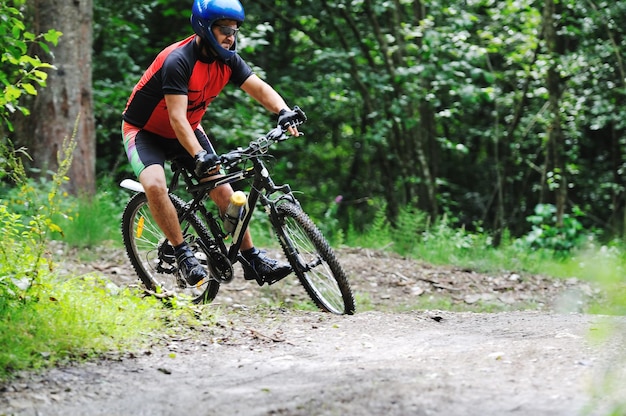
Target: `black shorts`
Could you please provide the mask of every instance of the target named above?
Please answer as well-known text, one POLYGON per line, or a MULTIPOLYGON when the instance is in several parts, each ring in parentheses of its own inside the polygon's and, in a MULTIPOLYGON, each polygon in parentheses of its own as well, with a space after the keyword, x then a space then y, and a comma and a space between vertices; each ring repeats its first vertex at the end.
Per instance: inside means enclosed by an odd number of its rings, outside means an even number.
MULTIPOLYGON (((135 174, 138 178, 140 174, 147 166, 158 164, 164 167, 165 161, 170 161, 176 159, 185 165, 185 166, 192 174, 194 169, 194 159, 180 143, 178 140, 166 138, 123 122, 122 127, 124 145, 128 159, 135 174)), ((210 141, 202 128, 198 127, 194 132, 201 146, 209 153, 215 154, 215 151, 210 141)))

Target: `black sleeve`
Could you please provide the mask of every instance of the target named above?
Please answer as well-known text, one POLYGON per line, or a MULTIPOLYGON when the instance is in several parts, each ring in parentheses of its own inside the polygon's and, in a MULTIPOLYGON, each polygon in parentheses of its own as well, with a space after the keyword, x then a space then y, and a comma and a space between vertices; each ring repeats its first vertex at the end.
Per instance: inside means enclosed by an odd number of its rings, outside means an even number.
POLYGON ((232 74, 229 82, 235 86, 240 87, 253 73, 253 72, 249 65, 238 55, 234 55, 234 57, 229 60, 228 63, 232 70, 232 74))
POLYGON ((189 82, 193 66, 191 64, 185 57, 180 48, 179 50, 173 51, 165 60, 162 67, 162 90, 164 94, 187 95, 189 82))

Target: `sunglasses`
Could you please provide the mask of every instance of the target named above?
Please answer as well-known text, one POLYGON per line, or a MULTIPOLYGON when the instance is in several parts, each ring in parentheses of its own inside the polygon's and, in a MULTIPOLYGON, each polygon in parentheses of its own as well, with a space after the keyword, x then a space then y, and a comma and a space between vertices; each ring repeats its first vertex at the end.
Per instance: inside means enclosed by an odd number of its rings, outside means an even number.
POLYGON ((236 36, 240 29, 236 29, 229 26, 216 25, 216 26, 221 34, 227 36, 236 36))

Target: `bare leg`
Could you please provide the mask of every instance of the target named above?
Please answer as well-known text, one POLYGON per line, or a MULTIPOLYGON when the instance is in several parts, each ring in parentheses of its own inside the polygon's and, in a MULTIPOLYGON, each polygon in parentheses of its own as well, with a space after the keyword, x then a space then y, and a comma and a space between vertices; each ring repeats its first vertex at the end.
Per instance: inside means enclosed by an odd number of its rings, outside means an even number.
MULTIPOLYGON (((229 205, 230 197, 233 193, 233 189, 229 184, 225 184, 218 187, 211 191, 210 196, 215 203, 219 207, 220 213, 224 213, 229 205)), ((242 242, 240 249, 242 252, 253 247, 253 242, 250 233, 248 229, 246 229, 242 242)))
POLYGON ((176 246, 183 242, 183 237, 176 210, 168 196, 166 180, 164 170, 160 165, 151 165, 144 169, 140 175, 139 179, 144 188, 148 201, 148 205, 154 219, 169 241, 171 245, 176 246))

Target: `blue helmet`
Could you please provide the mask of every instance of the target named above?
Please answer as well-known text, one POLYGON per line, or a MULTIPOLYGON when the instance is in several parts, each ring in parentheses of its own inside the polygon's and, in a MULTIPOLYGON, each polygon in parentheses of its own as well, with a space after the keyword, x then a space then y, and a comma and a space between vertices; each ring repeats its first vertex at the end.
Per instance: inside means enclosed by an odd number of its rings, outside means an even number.
POLYGON ((228 50, 224 49, 217 41, 211 29, 214 23, 219 20, 226 19, 236 21, 239 27, 244 20, 245 16, 243 7, 239 0, 194 0, 192 8, 191 20, 191 24, 195 33, 210 47, 216 52, 221 59, 226 60, 235 55, 237 42, 236 37, 232 47, 228 50))

